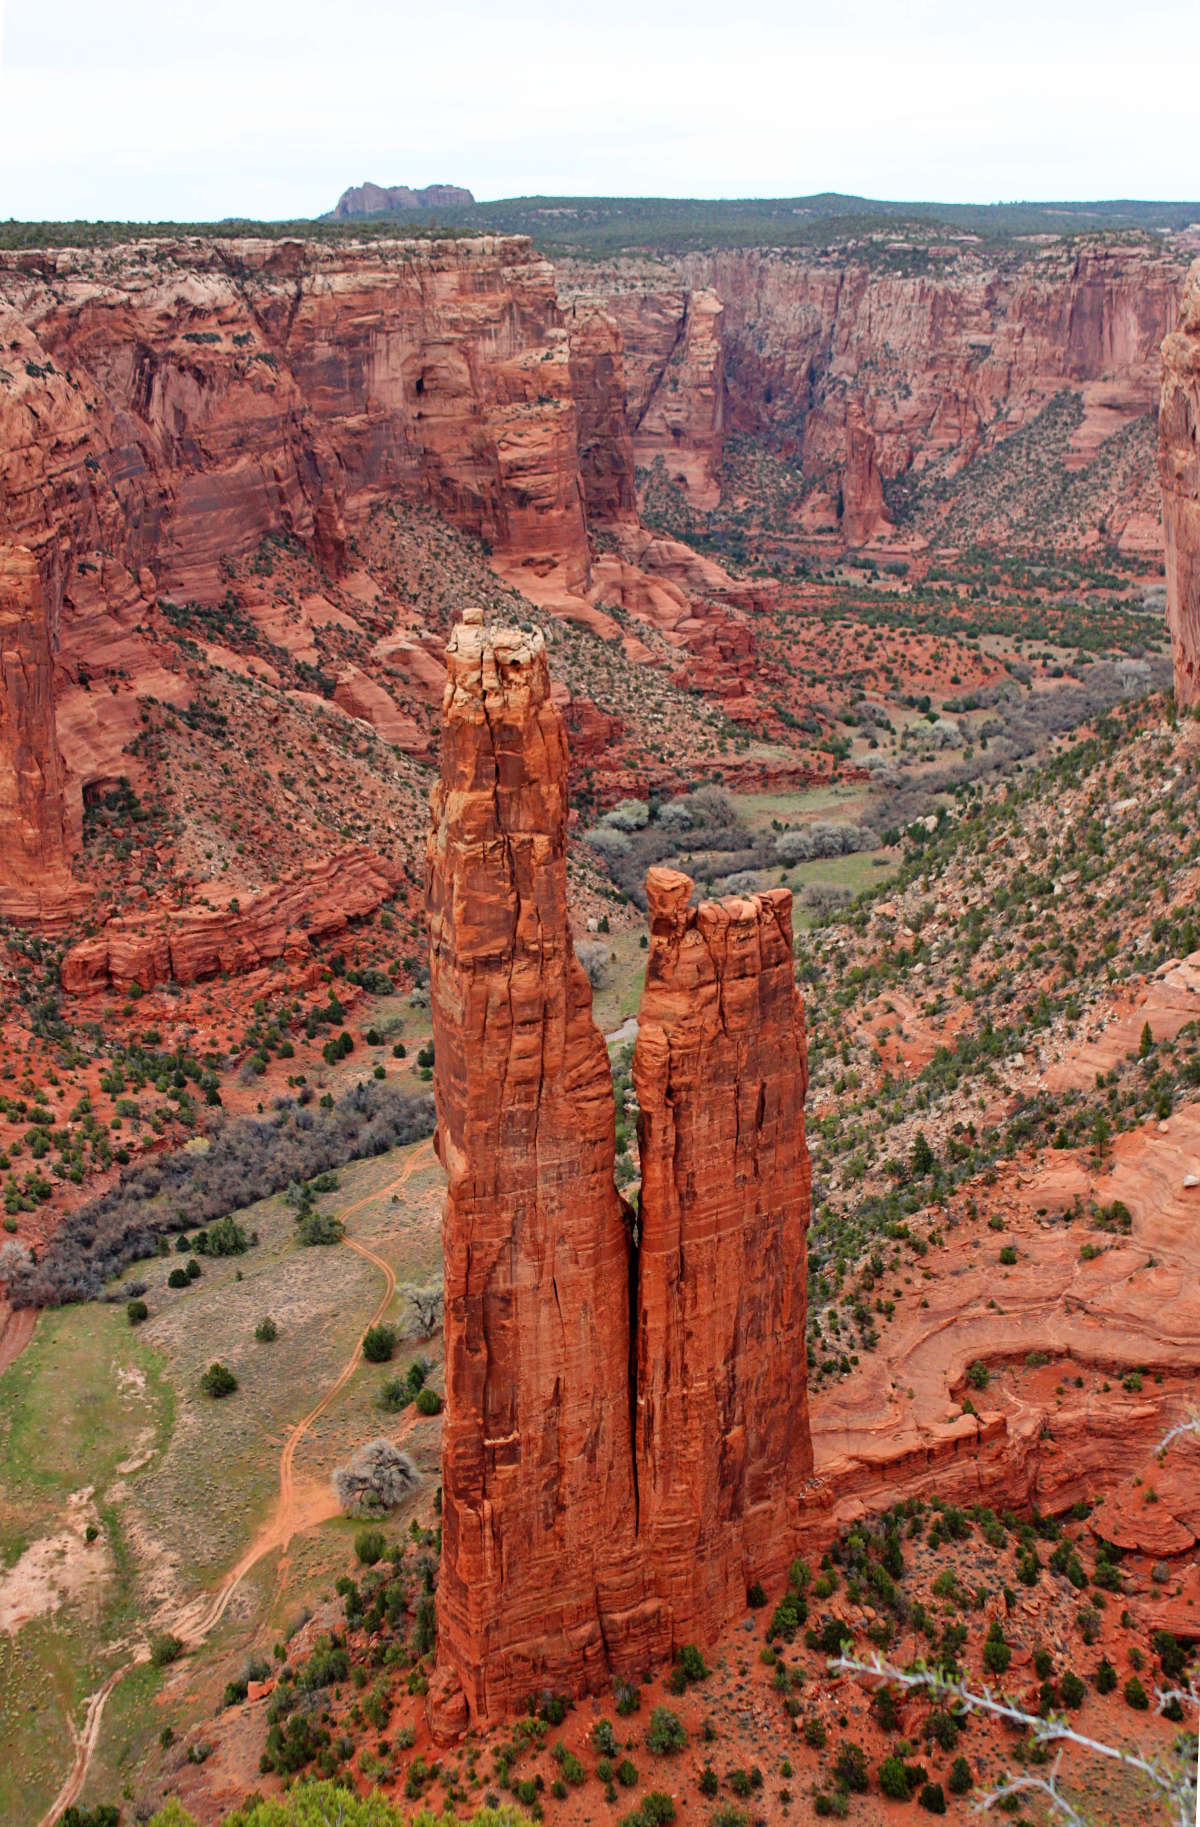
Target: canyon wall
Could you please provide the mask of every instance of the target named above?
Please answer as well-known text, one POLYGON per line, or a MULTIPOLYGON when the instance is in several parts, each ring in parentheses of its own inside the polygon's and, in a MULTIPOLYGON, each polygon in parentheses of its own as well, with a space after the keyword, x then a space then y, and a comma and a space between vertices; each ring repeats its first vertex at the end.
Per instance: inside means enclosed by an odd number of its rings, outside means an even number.
POLYGON ((1192 267, 1177 326, 1163 343, 1164 372, 1159 421, 1159 460, 1167 575, 1167 615, 1172 641, 1176 701, 1182 706, 1200 703, 1200 264, 1192 267))
POLYGON ((438 1149, 449 1181, 444 1215, 446 1408, 443 1442, 443 1550, 438 1592, 438 1673, 431 1692, 431 1717, 437 1731, 519 1710, 532 1690, 583 1691, 661 1651, 661 1620, 647 1598, 644 1568, 637 1551, 629 1366, 629 1232, 614 1184, 614 1101, 606 1047, 592 1019, 590 985, 574 954, 566 904, 566 745, 540 634, 463 624, 449 646, 440 786, 434 792, 427 870, 438 1149))
POLYGON ((42 582, 35 556, 26 546, 0 546, 0 912, 16 920, 40 921, 45 914, 61 914, 80 898, 70 878, 70 857, 77 832, 71 831, 53 709, 53 658, 42 582))
POLYGON ((267 534, 288 533, 335 556, 345 529, 376 500, 395 494, 425 501, 502 549, 555 558, 585 582, 587 552, 565 331, 555 302, 553 269, 522 240, 490 237, 457 242, 401 241, 331 246, 314 242, 198 241, 0 255, 0 329, 7 349, 0 392, 0 535, 36 549, 58 605, 77 611, 101 589, 87 565, 101 546, 149 591, 208 592, 219 589, 221 558, 244 556, 267 534))
POLYGON ((437 1667, 430 1691, 430 1725, 441 1740, 522 1707, 533 1691, 591 1692, 694 1641, 708 1642, 745 1607, 747 1587, 787 1566, 812 1465, 806 1392, 805 1279, 810 1177, 802 1113, 807 1080, 803 1017, 794 983, 790 895, 784 890, 689 910, 690 879, 665 869, 650 872, 652 943, 634 1070, 643 1110, 640 1236, 614 1189, 614 1101, 606 1046, 592 1019, 590 987, 573 951, 566 906, 566 743, 540 633, 485 627, 477 610, 450 637, 440 782, 433 795, 427 874, 439 1154, 449 1179, 444 1214, 446 1385, 437 1667))
MULTIPOLYGON (((266 537, 299 540, 334 574, 345 566, 347 537, 375 502, 396 498, 427 503, 510 558, 554 573, 570 592, 587 588, 589 560, 568 339, 555 298, 553 269, 520 238, 342 244, 194 240, 0 255, 0 542, 34 554, 38 607, 27 640, 51 657, 35 689, 4 672, 5 722, 37 722, 34 744, 49 790, 25 799, 26 855, 33 895, 53 901, 63 813, 54 789, 56 739, 65 758, 66 827, 78 836, 83 789, 125 773, 124 746, 138 730, 138 695, 187 696, 155 642, 154 606, 160 596, 218 604, 227 591, 226 562, 251 555, 266 537), (86 693, 86 673, 107 672, 112 693, 86 693)), ((0 805, 20 797, 7 743, 0 751, 0 805)))
POLYGON ((633 1065, 642 1167, 636 1342, 639 1532, 655 1589, 671 1616, 676 1639, 705 1641, 743 1609, 748 1585, 781 1583, 813 1464, 806 1389, 806 1249, 811 1177, 804 1125, 807 1066, 803 1011, 794 976, 791 893, 784 889, 690 908, 692 881, 680 872, 655 866, 647 878, 651 941, 633 1065))
MULTIPOLYGON (((906 245, 797 251, 753 249, 596 263, 560 263, 560 295, 568 306, 585 299, 603 306, 619 323, 624 343, 629 414, 638 464, 649 465, 660 454, 702 507, 712 500, 715 469, 727 431, 751 434, 796 457, 822 493, 836 529, 837 492, 848 472, 846 541, 859 544, 886 530, 888 516, 868 477, 873 464, 883 480, 934 469, 949 477, 1037 417, 1058 394, 1072 395, 1081 408, 1061 460, 1064 473, 1087 462, 1113 433, 1154 411, 1159 382, 1159 344, 1174 320, 1185 264, 1173 250, 1149 243, 1109 244, 1098 241, 983 250, 963 241, 922 249, 906 245), (691 327, 698 301, 720 346, 719 360, 691 327), (723 404, 700 412, 719 374, 723 404), (677 411, 677 401, 692 402, 688 416, 677 411)), ((1105 537, 1152 545, 1140 498, 1117 505, 1105 537)))

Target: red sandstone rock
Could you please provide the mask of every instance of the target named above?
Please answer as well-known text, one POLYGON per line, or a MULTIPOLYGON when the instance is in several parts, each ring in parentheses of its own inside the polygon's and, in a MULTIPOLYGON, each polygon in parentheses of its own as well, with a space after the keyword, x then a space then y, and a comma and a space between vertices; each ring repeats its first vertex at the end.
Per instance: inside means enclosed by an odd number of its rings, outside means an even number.
POLYGON ((1163 377, 1159 422, 1159 465, 1162 494, 1167 583, 1167 617, 1173 648, 1175 697, 1180 706, 1200 703, 1200 261, 1192 268, 1177 326, 1163 343, 1163 377))
POLYGON ((577 307, 569 319, 571 389, 578 417, 578 443, 580 476, 589 519, 601 523, 637 519, 633 445, 627 420, 622 342, 619 326, 609 314, 596 308, 577 307))
POLYGON ((69 859, 73 841, 64 793, 64 770, 54 722, 51 636, 39 567, 33 552, 22 546, 0 546, 0 916, 32 922, 51 912, 65 912, 84 898, 82 890, 70 880, 69 859))
POLYGON ((438 1593, 438 1674, 430 1692, 434 1731, 451 1736, 464 1722, 496 1719, 543 1686, 579 1694, 660 1647, 661 1631, 637 1554, 629 1382, 629 1235, 613 1182, 614 1112, 608 1057, 591 1014, 591 990, 573 951, 566 905, 566 748, 562 720, 552 702, 543 636, 476 625, 458 627, 449 646, 441 777, 433 798, 428 884, 439 1150, 448 1178, 444 1230, 447 1409, 443 1437, 443 1550, 438 1593))
POLYGON ((427 738, 413 718, 401 710, 382 687, 356 667, 348 665, 339 675, 333 695, 333 702, 351 715, 370 724, 384 741, 408 754, 424 758, 428 756, 429 748, 427 738))
POLYGON ((803 1011, 794 980, 790 892, 783 890, 689 908, 692 881, 677 871, 653 867, 647 876, 651 945, 633 1066, 642 1161, 636 1355, 639 1530, 654 1585, 671 1614, 676 1641, 705 1640, 741 1610, 749 1583, 777 1581, 785 1568, 812 1457, 806 1394, 806 1242, 811 1174, 803 1124, 807 1074, 803 1011))
POLYGON ((395 889, 400 873, 392 861, 357 847, 334 855, 307 871, 241 900, 228 889, 212 885, 205 903, 178 907, 152 903, 143 913, 110 919, 97 937, 84 940, 66 952, 61 965, 61 982, 68 993, 83 994, 108 988, 126 990, 135 983, 145 990, 160 982, 193 983, 220 973, 244 973, 280 957, 296 962, 309 956, 312 941, 342 932, 350 920, 372 913, 395 889))
MULTIPOLYGON (((1042 249, 1000 269, 982 250, 962 249, 938 273, 882 271, 850 253, 741 249, 657 259, 559 263, 561 297, 600 305, 617 320, 623 340, 629 416, 639 463, 662 451, 670 474, 711 475, 726 431, 768 436, 781 448, 791 445, 804 471, 819 483, 802 513, 832 540, 837 523, 832 504, 845 473, 862 460, 851 448, 856 423, 871 431, 878 473, 887 479, 940 462, 953 475, 971 459, 1028 423, 1062 390, 1076 393, 1085 412, 1063 467, 1077 467, 1105 436, 1152 410, 1160 383, 1159 345, 1174 321, 1185 266, 1171 249, 1084 244, 1042 249), (670 416, 656 405, 687 341, 689 301, 699 292, 719 300, 723 414, 721 431, 689 419, 682 398, 670 416)), ((1105 508, 1106 535, 1143 548, 1147 536, 1141 498, 1125 500, 1118 490, 1105 508)))
POLYGON ((876 458, 876 440, 872 431, 857 414, 847 425, 845 459, 842 475, 842 503, 841 526, 847 545, 852 548, 864 546, 879 536, 890 524, 884 508, 882 482, 876 458))

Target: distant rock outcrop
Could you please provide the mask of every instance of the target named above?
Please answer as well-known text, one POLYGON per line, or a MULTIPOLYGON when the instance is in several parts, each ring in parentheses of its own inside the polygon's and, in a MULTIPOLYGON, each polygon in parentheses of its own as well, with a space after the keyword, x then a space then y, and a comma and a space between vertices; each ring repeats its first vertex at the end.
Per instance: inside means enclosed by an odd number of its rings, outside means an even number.
POLYGON ((467 188, 450 184, 432 184, 418 189, 405 185, 383 186, 367 181, 360 185, 348 187, 325 219, 341 220, 350 218, 392 215, 474 204, 474 194, 467 188))
POLYGON ((1182 706, 1200 703, 1200 261, 1192 267, 1177 326, 1163 343, 1163 378, 1159 423, 1159 458, 1167 579, 1167 617, 1172 643, 1176 702, 1182 706))

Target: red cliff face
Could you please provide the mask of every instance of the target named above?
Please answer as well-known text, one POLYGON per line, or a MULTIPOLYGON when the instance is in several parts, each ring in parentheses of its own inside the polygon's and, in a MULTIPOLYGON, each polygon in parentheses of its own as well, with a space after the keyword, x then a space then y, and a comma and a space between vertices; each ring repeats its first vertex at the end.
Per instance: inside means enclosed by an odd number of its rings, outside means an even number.
POLYGON ((1159 459, 1167 574, 1167 614, 1173 648, 1175 696, 1180 706, 1200 703, 1200 261, 1192 268, 1177 327, 1163 342, 1164 371, 1159 420, 1159 459))
MULTIPOLYGON (((969 248, 946 246, 933 261, 898 248, 892 263, 871 263, 843 249, 826 253, 753 249, 560 268, 560 296, 589 298, 615 315, 624 338, 630 420, 640 463, 661 449, 671 474, 683 477, 700 505, 708 505, 725 432, 767 435, 790 448, 833 503, 846 475, 862 471, 861 430, 869 432, 880 479, 937 467, 950 476, 1031 420, 1060 392, 1075 395, 1083 409, 1062 462, 1067 471, 1087 461, 1110 434, 1153 410, 1159 383, 1159 343, 1173 323, 1184 267, 1167 249, 1078 243, 997 258, 969 248), (722 406, 687 417, 670 381, 684 363, 694 393, 696 300, 716 303, 707 325, 719 341, 722 406)), ((1110 504, 1105 536, 1145 543, 1142 502, 1117 498, 1110 504)), ((877 514, 842 534, 883 531, 885 521, 877 514)))
MULTIPOLYGON (((471 241, 381 241, 367 246, 245 241, 146 242, 120 249, 0 253, 0 541, 33 552, 43 608, 37 612, 53 631, 57 678, 42 677, 27 713, 41 722, 34 745, 46 757, 61 743, 69 824, 79 829, 83 788, 126 772, 123 749, 138 727, 137 692, 177 697, 180 681, 165 681, 149 620, 157 596, 217 604, 227 591, 224 563, 252 554, 267 535, 298 539, 334 574, 344 567, 347 537, 380 499, 422 501, 486 540, 512 565, 553 569, 567 591, 584 591, 590 571, 567 337, 555 298, 553 269, 522 240, 486 237, 471 241), (104 669, 115 682, 112 694, 84 696, 77 681, 104 669)), ((20 797, 9 755, 0 755, 0 802, 20 797)), ((56 821, 52 792, 41 824, 56 821)))
POLYGON ((614 1112, 609 1064, 565 910, 566 745, 540 634, 482 627, 478 611, 450 639, 440 785, 434 790, 427 870, 439 1152, 449 1178, 444 1217, 446 1412, 443 1440, 443 1556, 438 1592, 438 1664, 430 1695, 430 1721, 439 1738, 502 1716, 545 1687, 577 1695, 644 1666, 690 1638, 706 1641, 744 1607, 747 1584, 787 1565, 803 1481, 811 1470, 804 1330, 809 1168, 802 1121, 806 1074, 803 1020, 793 980, 790 897, 783 891, 688 911, 689 879, 661 869, 650 873, 653 942, 634 1070, 643 1106, 643 1204, 639 1245, 613 1186, 614 1112))
POLYGON ((38 565, 33 553, 21 546, 0 546, 0 916, 20 921, 40 921, 48 913, 65 912, 81 893, 70 880, 69 859, 73 844, 64 791, 64 774, 53 714, 53 661, 50 629, 38 565))
POLYGON ((103 253, 81 250, 0 256, 0 322, 19 339, 19 365, 7 373, 0 457, 8 533, 41 548, 51 537, 85 560, 99 531, 131 574, 148 565, 154 588, 192 592, 217 588, 221 558, 249 553, 267 532, 290 532, 335 561, 345 530, 374 500, 397 494, 426 501, 508 553, 553 557, 586 579, 586 540, 579 483, 567 340, 554 297, 553 270, 521 240, 489 237, 459 242, 391 242, 335 247, 299 242, 148 243, 103 253))
POLYGON ((434 792, 427 870, 439 1150, 448 1178, 444 1228, 447 1405, 443 1444, 443 1552, 438 1594, 438 1673, 430 1698, 436 1730, 501 1716, 543 1687, 578 1693, 653 1650, 658 1636, 636 1547, 629 1361, 629 1233, 613 1181, 614 1109, 607 1053, 591 1014, 591 988, 574 954, 566 906, 566 744, 561 716, 553 704, 542 635, 463 624, 450 640, 440 783, 434 792))
POLYGON ((622 338, 617 322, 608 313, 593 307, 579 306, 569 317, 571 387, 578 417, 579 468, 589 520, 602 524, 637 519, 633 445, 626 413, 626 388, 622 338))
POLYGON ((784 890, 690 908, 691 880, 677 871, 652 867, 647 878, 651 945, 634 1059, 642 1166, 636 1348, 639 1532, 654 1586, 672 1618, 675 1641, 706 1640, 743 1608, 749 1583, 778 1581, 789 1560, 789 1544, 812 1461, 806 1394, 805 1327, 810 1168, 803 1126, 807 1070, 803 1011, 794 980, 790 893, 784 890))

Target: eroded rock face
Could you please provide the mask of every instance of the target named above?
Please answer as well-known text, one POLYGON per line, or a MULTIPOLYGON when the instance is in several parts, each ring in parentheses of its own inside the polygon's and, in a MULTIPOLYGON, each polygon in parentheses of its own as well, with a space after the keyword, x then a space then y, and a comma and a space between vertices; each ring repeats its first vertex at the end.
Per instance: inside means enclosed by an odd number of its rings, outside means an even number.
MULTIPOLYGON (((1175 319, 1184 265, 1171 248, 1103 247, 1085 239, 1000 264, 981 250, 945 247, 935 266, 875 266, 847 252, 750 249, 596 263, 559 262, 560 295, 568 305, 585 298, 615 316, 623 339, 628 413, 640 465, 662 453, 670 475, 681 477, 698 507, 713 504, 722 445, 729 431, 764 438, 792 454, 815 485, 804 524, 854 543, 888 534, 870 472, 885 480, 932 469, 950 477, 1034 418, 1059 394, 1074 394, 1083 410, 1062 459, 1064 474, 1090 460, 1106 438, 1154 410, 1160 380, 1159 345, 1175 319), (844 489, 852 524, 838 528, 838 489, 844 489), (718 411, 709 410, 706 374, 723 395, 718 411)), ((1133 550, 1153 549, 1153 501, 1147 517, 1141 489, 1113 483, 1097 534, 1133 550)))
POLYGON ((651 944, 633 1065, 642 1163, 636 1341, 639 1532, 654 1586, 671 1616, 676 1641, 707 1640, 743 1607, 749 1583, 777 1581, 786 1567, 804 1483, 812 1471, 805 1363, 806 1247, 811 1177, 804 1125, 807 1066, 803 1010, 794 980, 790 891, 688 906, 693 882, 679 871, 652 867, 647 878, 651 944))
POLYGON ((37 560, 28 547, 0 545, 0 916, 26 921, 41 919, 47 910, 65 910, 81 897, 68 869, 73 840, 64 791, 64 772, 53 715, 53 659, 50 628, 37 560))
POLYGON ((1163 342, 1163 379, 1159 423, 1159 457, 1167 579, 1167 616, 1173 649, 1175 697, 1180 706, 1200 703, 1200 261, 1192 269, 1176 329, 1163 342))
MULTIPOLYGON (((522 239, 484 237, 448 243, 397 241, 330 247, 311 242, 204 241, 144 243, 120 249, 0 253, 0 545, 19 545, 35 555, 41 622, 54 630, 57 692, 48 673, 28 699, 40 756, 62 748, 69 825, 80 827, 84 789, 125 772, 125 747, 139 725, 134 689, 86 696, 78 681, 103 673, 171 703, 188 694, 185 682, 167 676, 151 630, 156 598, 219 604, 228 589, 225 562, 248 556, 268 537, 300 541, 335 576, 345 568, 347 537, 380 499, 426 502, 514 563, 553 567, 567 590, 583 591, 590 577, 567 334, 556 302, 553 271, 522 239)), ((381 701, 351 707, 402 748, 422 746, 394 709, 381 701)), ((24 792, 0 754, 0 801, 24 792)))
POLYGON ((99 934, 68 949, 59 972, 64 989, 73 995, 108 989, 126 991, 136 983, 143 991, 163 982, 190 984, 224 973, 243 973, 282 957, 297 963, 310 959, 313 941, 337 935, 352 921, 374 912, 396 887, 401 872, 393 862, 360 846, 333 855, 301 874, 240 899, 227 889, 213 885, 206 896, 181 907, 152 902, 144 911, 108 920, 99 934))
POLYGON ((580 1693, 661 1647, 661 1623, 647 1596, 636 1534, 629 1366, 629 1230, 613 1183, 614 1109, 608 1054, 592 1018, 590 986, 573 950, 566 903, 566 743, 561 715, 553 703, 542 635, 466 624, 456 629, 449 645, 440 784, 434 790, 427 870, 439 1152, 449 1178, 444 1217, 446 1413, 443 1441, 443 1550, 438 1592, 438 1676, 430 1695, 434 1730, 452 1734, 465 1721, 500 1717, 541 1687, 580 1693))

